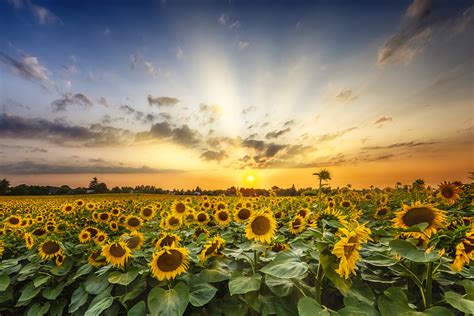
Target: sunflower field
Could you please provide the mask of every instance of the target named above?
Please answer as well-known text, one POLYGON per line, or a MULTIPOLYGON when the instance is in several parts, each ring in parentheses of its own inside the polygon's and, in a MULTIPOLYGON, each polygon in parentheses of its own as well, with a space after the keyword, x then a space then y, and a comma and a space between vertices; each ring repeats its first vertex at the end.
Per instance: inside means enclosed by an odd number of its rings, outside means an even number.
POLYGON ((377 189, 356 190, 349 187, 321 192, 313 196, 280 197, 202 196, 119 195, 0 198, 0 315, 7 315, 208 315, 474 315, 474 210, 471 184, 445 182, 435 188, 419 185, 377 189))

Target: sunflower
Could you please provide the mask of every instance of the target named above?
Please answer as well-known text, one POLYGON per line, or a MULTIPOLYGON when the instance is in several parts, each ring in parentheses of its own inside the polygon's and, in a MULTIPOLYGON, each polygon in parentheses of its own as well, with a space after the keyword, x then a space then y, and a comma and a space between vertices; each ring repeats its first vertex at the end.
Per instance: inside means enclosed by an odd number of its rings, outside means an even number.
POLYGON ((367 243, 368 241, 372 241, 371 236, 370 238, 371 232, 371 230, 364 225, 366 224, 361 224, 355 220, 351 220, 350 222, 345 225, 345 226, 338 229, 339 236, 340 235, 342 235, 346 237, 353 237, 352 232, 354 232, 357 238, 357 243, 367 243))
POLYGON ((162 219, 160 226, 164 229, 176 230, 177 229, 181 226, 182 222, 182 219, 179 217, 174 215, 170 215, 162 219))
POLYGON ((462 270, 463 266, 470 263, 470 261, 474 261, 474 230, 470 230, 472 231, 466 233, 465 237, 456 247, 455 258, 451 266, 452 270, 456 271, 458 272, 462 270))
POLYGON ((276 229, 276 221, 273 215, 262 211, 259 211, 254 214, 249 220, 246 226, 246 237, 251 240, 259 241, 263 243, 270 243, 275 233, 276 229))
POLYGON ((119 228, 119 224, 115 221, 111 221, 110 220, 109 225, 110 230, 115 231, 117 231, 119 228))
POLYGON ((250 208, 246 207, 236 208, 234 215, 235 220, 239 223, 242 223, 246 221, 252 216, 252 212, 250 208))
POLYGON ((460 191, 459 187, 450 182, 445 181, 439 185, 439 191, 438 196, 449 204, 453 204, 455 201, 459 199, 459 191, 460 191))
POLYGON ((128 247, 132 250, 139 250, 143 246, 145 239, 144 235, 138 231, 134 231, 129 234, 125 234, 121 237, 126 240, 125 241, 128 247))
POLYGON ((62 210, 65 213, 71 213, 74 209, 73 205, 69 204, 65 204, 67 205, 63 205, 62 210))
POLYGON ((280 252, 288 250, 290 248, 288 244, 286 243, 276 242, 278 243, 275 243, 269 247, 271 251, 276 252, 280 252))
POLYGON ((32 236, 33 235, 37 237, 40 237, 46 235, 47 233, 47 231, 45 229, 41 228, 37 228, 32 232, 32 236))
POLYGON ((206 242, 199 256, 199 258, 201 262, 205 262, 210 256, 216 255, 223 249, 225 242, 220 236, 216 236, 206 242))
POLYGON ((209 221, 209 216, 206 212, 202 211, 196 215, 196 222, 200 225, 206 225, 209 221))
POLYGON ((309 209, 305 208, 303 208, 297 211, 296 215, 302 217, 303 219, 307 218, 310 214, 310 213, 309 209))
POLYGON ((77 205, 75 206, 82 207, 84 205, 84 201, 82 200, 77 200, 73 203, 77 205))
MULTIPOLYGON (((314 220, 317 226, 321 228, 323 225, 323 220, 328 221, 336 221, 340 224, 343 225, 347 223, 346 218, 346 217, 340 210, 336 210, 332 208, 327 208, 324 210, 319 212, 315 215, 314 220)), ((332 227, 328 230, 334 230, 335 232, 335 228, 332 227)))
POLYGON ((140 216, 145 220, 151 220, 155 215, 156 211, 152 207, 148 206, 143 208, 140 210, 140 216))
POLYGON ((183 273, 188 269, 189 261, 189 256, 188 251, 185 247, 166 246, 153 254, 153 258, 150 264, 151 272, 155 278, 160 281, 173 279, 177 276, 183 273))
POLYGON ((35 241, 33 235, 29 233, 25 233, 23 236, 24 241, 25 239, 25 244, 27 248, 28 249, 32 249, 34 245, 35 241))
POLYGON ((187 207, 186 204, 181 201, 174 201, 172 205, 171 204, 171 209, 170 209, 172 213, 173 214, 177 216, 182 217, 186 214, 187 207))
POLYGON ((124 267, 127 261, 131 254, 131 250, 126 244, 126 243, 122 241, 111 243, 102 246, 101 254, 105 257, 108 262, 115 266, 120 267, 124 267))
POLYGON ((46 240, 39 245, 38 249, 40 258, 44 260, 48 260, 60 254, 62 254, 62 250, 61 246, 58 241, 50 240, 46 240))
POLYGON ((112 215, 116 217, 120 215, 121 211, 120 213, 120 209, 116 208, 113 208, 110 212, 112 215))
POLYGON ((340 204, 340 206, 346 209, 351 208, 352 204, 349 200, 343 200, 340 204))
POLYGON ((395 228, 399 228, 406 229, 414 225, 427 222, 428 226, 423 232, 415 232, 403 233, 403 235, 423 239, 430 238, 433 233, 436 233, 438 228, 442 226, 446 219, 444 212, 429 205, 422 204, 419 202, 411 203, 411 206, 403 205, 403 210, 396 212, 396 216, 393 220, 395 228))
POLYGON ((214 215, 214 218, 218 225, 222 227, 224 227, 228 225, 230 223, 231 219, 230 215, 228 211, 224 209, 220 209, 222 210, 218 210, 214 215))
POLYGON ((295 235, 300 233, 306 228, 306 224, 304 218, 298 215, 289 223, 289 231, 293 234, 295 235))
POLYGON ((355 269, 357 261, 360 259, 359 250, 361 246, 358 242, 358 238, 356 232, 352 231, 349 235, 341 238, 334 246, 332 252, 336 257, 340 259, 338 268, 334 271, 346 279, 347 279, 351 273, 355 275, 355 269))
POLYGON ((62 254, 58 254, 56 257, 55 263, 57 267, 63 266, 62 265, 65 259, 65 256, 62 254))
POLYGON ((11 228, 16 228, 21 226, 22 219, 18 216, 14 215, 12 215, 5 219, 5 225, 11 228))
POLYGON ((98 250, 89 255, 88 259, 88 263, 92 266, 97 268, 102 266, 106 265, 107 261, 105 257, 101 256, 101 251, 98 250))
POLYGON ((199 238, 201 235, 202 234, 206 235, 207 236, 209 235, 209 231, 206 229, 202 227, 197 227, 194 232, 193 237, 195 239, 199 238))
POLYGON ((386 206, 381 206, 376 210, 374 214, 374 218, 378 219, 379 220, 384 219, 384 218, 388 217, 391 212, 390 208, 386 206))
POLYGON ((105 233, 101 231, 102 232, 97 233, 97 234, 94 238, 94 242, 99 245, 104 243, 108 238, 108 235, 105 233))
POLYGON ((0 240, 0 257, 2 257, 4 250, 4 244, 2 240, 0 240))
POLYGON ((85 243, 91 240, 91 234, 88 230, 84 229, 79 234, 79 239, 80 243, 85 243))
POLYGON ((126 220, 125 225, 129 230, 136 230, 140 229, 143 223, 143 221, 140 217, 134 216, 128 216, 126 220))
POLYGON ((98 234, 99 230, 96 228, 92 227, 88 227, 84 229, 89 232, 91 237, 93 238, 94 237, 98 234))
POLYGON ((179 246, 179 243, 181 239, 178 235, 169 233, 164 233, 155 243, 155 247, 158 248, 162 248, 168 246, 168 247, 179 246))

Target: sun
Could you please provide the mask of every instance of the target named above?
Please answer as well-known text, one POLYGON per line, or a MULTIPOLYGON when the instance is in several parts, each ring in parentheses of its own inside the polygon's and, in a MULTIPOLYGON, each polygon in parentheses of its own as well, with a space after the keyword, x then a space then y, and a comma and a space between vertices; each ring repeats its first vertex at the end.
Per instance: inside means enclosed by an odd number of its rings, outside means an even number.
POLYGON ((255 187, 259 185, 260 185, 261 178, 260 177, 258 173, 253 170, 247 170, 241 174, 241 185, 248 188, 255 187))

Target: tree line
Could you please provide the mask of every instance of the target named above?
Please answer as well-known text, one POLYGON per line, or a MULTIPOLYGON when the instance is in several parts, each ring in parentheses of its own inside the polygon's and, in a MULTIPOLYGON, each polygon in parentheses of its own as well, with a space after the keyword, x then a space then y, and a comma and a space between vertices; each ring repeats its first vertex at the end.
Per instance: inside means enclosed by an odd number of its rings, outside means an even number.
POLYGON ((303 194, 310 195, 315 195, 313 188, 297 188, 293 185, 289 188, 281 188, 277 186, 273 186, 270 190, 265 189, 247 188, 238 188, 234 186, 226 189, 221 189, 211 190, 201 189, 198 185, 194 190, 188 189, 165 189, 149 185, 139 185, 134 187, 128 186, 116 186, 109 189, 106 183, 100 181, 95 176, 90 182, 88 187, 82 187, 72 188, 68 185, 54 186, 46 186, 22 184, 12 187, 7 179, 0 180, 0 195, 18 196, 31 195, 73 195, 96 194, 104 194, 108 193, 123 194, 161 194, 184 195, 212 195, 210 196, 221 195, 234 196, 239 195, 247 197, 252 196, 269 196, 272 194, 279 196, 298 196, 303 194))

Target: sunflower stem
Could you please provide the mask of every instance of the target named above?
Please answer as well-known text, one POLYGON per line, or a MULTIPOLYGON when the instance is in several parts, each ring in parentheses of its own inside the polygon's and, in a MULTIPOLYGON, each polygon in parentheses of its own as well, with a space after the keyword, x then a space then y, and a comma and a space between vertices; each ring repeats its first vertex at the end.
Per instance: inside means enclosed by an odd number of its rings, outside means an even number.
POLYGON ((258 260, 257 252, 255 249, 254 252, 254 265, 255 267, 254 272, 257 268, 257 266, 258 260))
POLYGON ((318 266, 317 272, 315 285, 316 299, 319 304, 321 304, 321 296, 322 286, 322 282, 324 275, 324 273, 321 262, 320 262, 318 266))
POLYGON ((423 309, 426 309, 427 303, 425 294, 425 290, 422 282, 411 270, 402 263, 400 261, 399 265, 408 273, 410 278, 412 279, 419 289, 422 297, 423 305, 423 309))
POLYGON ((434 266, 433 262, 429 262, 427 268, 427 275, 425 291, 426 291, 426 307, 424 308, 428 308, 431 306, 432 302, 432 288, 433 282, 434 266))

